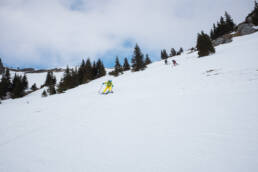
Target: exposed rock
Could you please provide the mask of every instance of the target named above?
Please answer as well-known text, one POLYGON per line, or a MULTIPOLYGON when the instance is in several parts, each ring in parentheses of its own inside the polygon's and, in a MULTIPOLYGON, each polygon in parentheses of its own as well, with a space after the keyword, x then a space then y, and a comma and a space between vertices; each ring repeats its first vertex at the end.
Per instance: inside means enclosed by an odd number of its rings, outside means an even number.
POLYGON ((218 45, 232 42, 232 35, 230 34, 225 34, 227 35, 223 35, 223 36, 216 39, 212 41, 213 46, 218 46, 218 45))
POLYGON ((257 31, 255 30, 257 29, 255 29, 253 24, 251 23, 242 23, 238 25, 237 28, 237 32, 238 32, 240 36, 251 34, 257 31))
POLYGON ((252 12, 250 15, 246 17, 246 23, 252 23, 252 12))

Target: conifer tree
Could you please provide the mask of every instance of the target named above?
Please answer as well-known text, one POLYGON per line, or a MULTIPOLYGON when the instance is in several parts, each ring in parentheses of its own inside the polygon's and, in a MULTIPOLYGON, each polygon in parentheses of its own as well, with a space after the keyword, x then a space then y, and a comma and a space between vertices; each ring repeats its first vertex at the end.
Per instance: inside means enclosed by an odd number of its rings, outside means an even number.
POLYGON ((215 53, 215 50, 213 46, 209 36, 202 31, 199 35, 198 33, 197 41, 197 45, 196 45, 198 52, 199 57, 207 56, 207 55, 215 53))
POLYGON ((136 71, 143 70, 147 67, 146 66, 144 62, 143 55, 139 46, 136 44, 134 51, 134 53, 132 59, 132 71, 136 71))
POLYGON ((43 97, 47 97, 47 92, 45 90, 43 91, 41 96, 43 97))
POLYGON ((99 58, 96 64, 96 68, 97 76, 96 77, 98 78, 106 75, 106 71, 104 66, 101 60, 99 58))
POLYGON ((225 34, 226 32, 226 23, 223 17, 221 15, 219 26, 219 35, 221 36, 225 34))
POLYGON ((213 41, 214 37, 214 31, 215 30, 211 29, 210 33, 210 37, 213 41))
POLYGON ((71 74, 72 81, 71 86, 71 88, 73 88, 79 85, 80 85, 79 77, 78 72, 77 66, 75 69, 72 69, 71 74))
POLYGON ((235 24, 233 21, 233 20, 230 15, 226 12, 225 13, 225 20, 221 15, 219 23, 218 21, 216 26, 214 23, 213 26, 213 27, 210 32, 210 37, 213 41, 214 40, 224 35, 232 32, 233 30, 234 32, 235 24))
POLYGON ((82 84, 87 82, 85 81, 84 80, 84 76, 86 72, 85 69, 85 62, 83 59, 82 62, 79 68, 78 75, 79 83, 82 84))
POLYGON ((56 84, 56 78, 53 73, 52 71, 49 71, 47 74, 46 80, 44 86, 47 86, 48 87, 47 92, 51 95, 56 94, 55 86, 56 84))
POLYGON ((148 54, 146 54, 145 63, 145 65, 148 65, 152 63, 152 61, 150 59, 148 54))
POLYGON ((127 71, 130 70, 130 66, 128 62, 128 59, 126 58, 125 57, 123 67, 123 71, 127 71))
POLYGON ((0 59, 0 73, 1 75, 4 71, 4 68, 1 58, 0 59))
POLYGON ((93 79, 92 72, 92 65, 90 59, 87 59, 85 66, 84 83, 85 82, 86 83, 93 79))
POLYGON ((83 60, 79 68, 78 73, 79 84, 84 84, 88 82, 93 79, 94 79, 92 73, 93 73, 92 71, 92 67, 90 59, 88 58, 86 62, 86 64, 84 60, 83 60))
POLYGON ((44 86, 46 86, 55 85, 56 83, 56 78, 53 73, 52 71, 49 71, 47 74, 44 86))
POLYGON ((92 79, 92 80, 97 78, 97 72, 98 74, 96 63, 94 60, 92 67, 92 73, 91 71, 92 79))
POLYGON ((168 55, 165 49, 161 51, 161 59, 163 60, 168 58, 168 55))
POLYGON ((181 47, 177 53, 177 55, 181 55, 183 52, 183 48, 181 47))
POLYGON ((36 91, 38 89, 36 85, 36 83, 34 83, 31 87, 32 92, 33 91, 36 91))
POLYGON ((225 13, 226 27, 226 33, 230 33, 230 32, 234 31, 235 26, 235 22, 234 24, 233 20, 230 15, 226 12, 225 13))
POLYGON ((26 89, 28 89, 28 81, 26 75, 24 75, 22 79, 22 83, 24 91, 26 89))
POLYGON ((119 59, 120 58, 116 57, 115 64, 114 75, 117 76, 121 73, 122 74, 123 73, 123 69, 121 65, 120 64, 119 59))
POLYGON ((4 91, 3 84, 1 80, 0 83, 0 100, 4 98, 6 93, 4 91))
POLYGON ((11 91, 11 81, 9 69, 7 69, 9 68, 5 69, 2 75, 1 81, 0 84, 0 98, 2 99, 7 96, 7 93, 11 91))
POLYGON ((255 0, 255 5, 254 9, 252 13, 253 13, 252 18, 252 23, 256 26, 258 26, 258 4, 255 0))
POLYGON ((65 69, 64 75, 61 79, 58 85, 58 87, 57 91, 60 93, 61 93, 68 89, 72 88, 72 76, 69 68, 67 65, 66 71, 65 69))
POLYGON ((11 92, 11 96, 12 98, 16 98, 23 97, 25 94, 24 84, 21 76, 20 76, 16 74, 15 75, 12 81, 11 92))
POLYGON ((213 29, 211 29, 210 36, 211 39, 214 40, 217 38, 217 28, 215 24, 213 22, 213 29))
POLYGON ((175 49, 173 48, 171 48, 170 55, 170 57, 176 56, 177 54, 175 49))
POLYGON ((54 85, 49 85, 51 86, 48 86, 47 92, 51 95, 52 95, 56 94, 56 90, 54 85))

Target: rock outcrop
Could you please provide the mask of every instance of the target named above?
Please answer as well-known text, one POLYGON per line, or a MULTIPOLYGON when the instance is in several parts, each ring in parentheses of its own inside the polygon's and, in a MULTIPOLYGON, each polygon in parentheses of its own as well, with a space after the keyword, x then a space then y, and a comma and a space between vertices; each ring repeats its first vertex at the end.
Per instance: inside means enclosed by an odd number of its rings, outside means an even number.
POLYGON ((227 35, 223 35, 223 36, 216 39, 212 41, 213 46, 218 46, 218 45, 232 42, 232 35, 230 34, 225 34, 227 35))
POLYGON ((241 36, 251 34, 257 31, 255 30, 257 29, 255 29, 253 24, 251 23, 247 23, 243 22, 245 23, 240 23, 237 27, 237 33, 241 36))

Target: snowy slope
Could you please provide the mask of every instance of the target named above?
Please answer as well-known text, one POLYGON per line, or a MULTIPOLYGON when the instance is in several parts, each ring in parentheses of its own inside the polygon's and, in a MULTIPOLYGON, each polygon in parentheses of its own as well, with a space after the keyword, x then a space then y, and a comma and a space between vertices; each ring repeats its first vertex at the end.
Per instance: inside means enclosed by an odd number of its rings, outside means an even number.
POLYGON ((180 172, 241 172, 245 171, 256 172, 258 168, 258 108, 257 104, 258 96, 258 33, 248 36, 235 38, 233 43, 217 47, 215 55, 198 59, 196 54, 184 54, 176 58, 180 65, 173 68, 160 62, 152 63, 145 71, 134 73, 128 72, 116 78, 108 76, 102 78, 68 91, 64 94, 51 96, 46 98, 40 98, 41 90, 20 99, 4 101, 0 106, 0 171, 7 172, 73 172, 169 172, 173 171, 180 172), (114 94, 101 96, 98 92, 102 82, 111 78, 114 83, 114 94))

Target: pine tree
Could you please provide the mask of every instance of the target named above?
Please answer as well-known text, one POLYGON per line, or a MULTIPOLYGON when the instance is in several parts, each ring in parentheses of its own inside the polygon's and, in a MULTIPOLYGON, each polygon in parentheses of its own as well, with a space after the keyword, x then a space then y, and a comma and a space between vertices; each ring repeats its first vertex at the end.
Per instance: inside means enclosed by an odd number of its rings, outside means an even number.
POLYGON ((219 35, 221 36, 225 34, 226 32, 226 23, 223 17, 221 15, 219 26, 219 35))
POLYGON ((97 79, 98 78, 106 75, 106 71, 104 66, 101 60, 99 58, 96 64, 97 75, 97 79))
POLYGON ((150 59, 148 54, 146 54, 145 63, 145 65, 148 65, 152 63, 152 61, 150 59))
POLYGON ((53 73, 54 72, 50 71, 47 73, 46 79, 44 85, 45 86, 55 85, 56 83, 56 78, 53 73))
POLYGON ((78 73, 79 84, 84 84, 88 82, 93 79, 94 79, 92 73, 93 73, 92 71, 92 67, 90 59, 87 59, 87 60, 85 64, 84 59, 82 62, 79 68, 78 73))
POLYGON ((213 29, 211 29, 210 39, 211 38, 213 40, 214 40, 218 37, 217 34, 217 28, 215 24, 213 22, 213 29))
POLYGON ((7 96, 7 93, 11 91, 11 81, 9 69, 7 67, 7 69, 3 71, 5 72, 3 72, 0 84, 0 98, 2 99, 7 96))
POLYGON ((253 11, 252 22, 254 25, 258 26, 258 4, 255 0, 255 6, 253 11))
POLYGON ((218 21, 216 26, 214 23, 213 26, 213 27, 210 32, 210 39, 213 40, 214 40, 224 35, 232 32, 233 30, 234 32, 235 24, 233 21, 233 20, 230 15, 226 12, 225 13, 225 20, 221 15, 219 23, 218 21))
POLYGON ((211 29, 210 33, 210 37, 213 41, 214 37, 214 31, 215 30, 211 29))
POLYGON ((98 73, 96 63, 94 60, 92 67, 91 76, 92 74, 92 80, 97 78, 97 71, 98 73))
POLYGON ((127 71, 130 70, 130 66, 128 62, 128 59, 126 58, 125 57, 123 67, 123 71, 127 71))
POLYGON ((58 85, 58 87, 57 91, 60 93, 61 93, 68 89, 72 88, 72 76, 69 68, 67 65, 66 71, 65 69, 64 75, 61 79, 58 85))
POLYGON ((23 87, 24 90, 28 89, 28 81, 26 75, 24 75, 22 79, 22 83, 23 87))
POLYGON ((11 92, 11 96, 12 98, 16 98, 23 97, 25 94, 25 90, 23 81, 22 77, 16 74, 15 75, 12 81, 11 92))
POLYGON ((78 86, 79 84, 80 86, 79 75, 78 71, 77 66, 74 70, 73 68, 71 72, 72 83, 71 87, 73 88, 78 86))
POLYGON ((46 91, 44 90, 42 93, 42 97, 47 97, 48 96, 46 91))
POLYGON ((230 33, 230 32, 234 31, 235 26, 235 22, 234 24, 233 20, 230 15, 226 12, 225 13, 226 27, 226 33, 230 33))
POLYGON ((79 68, 78 75, 80 85, 81 84, 86 83, 86 81, 84 81, 84 76, 86 72, 85 69, 85 62, 83 59, 82 62, 79 68))
POLYGON ((202 31, 201 34, 198 34, 197 41, 197 45, 196 45, 198 52, 199 57, 207 56, 207 55, 215 53, 215 50, 213 46, 209 36, 202 31))
POLYGON ((49 85, 51 86, 48 86, 47 92, 51 95, 52 95, 56 94, 56 90, 54 85, 49 85))
POLYGON ((181 47, 177 53, 177 55, 181 55, 183 52, 183 48, 181 47))
POLYGON ((115 64, 114 75, 117 76, 121 73, 122 74, 123 73, 123 69, 121 65, 120 64, 119 59, 120 58, 116 57, 115 64))
POLYGON ((0 84, 0 100, 4 98, 6 96, 6 92, 4 86, 4 84, 1 79, 0 84))
POLYGON ((93 79, 92 72, 92 65, 90 59, 87 59, 85 66, 85 69, 84 80, 86 83, 93 79))
POLYGON ((170 57, 176 56, 177 54, 176 50, 173 48, 171 48, 170 53, 170 57))
POLYGON ((161 51, 161 59, 163 60, 168 58, 168 55, 165 49, 161 51))
POLYGON ((31 87, 32 92, 33 91, 36 91, 38 89, 36 85, 36 83, 34 83, 31 87))
POLYGON ((139 46, 136 44, 134 51, 134 53, 132 59, 132 71, 136 71, 143 70, 147 67, 146 66, 144 62, 143 55, 139 46))
POLYGON ((1 58, 0 59, 0 74, 3 74, 4 70, 4 68, 1 58))

